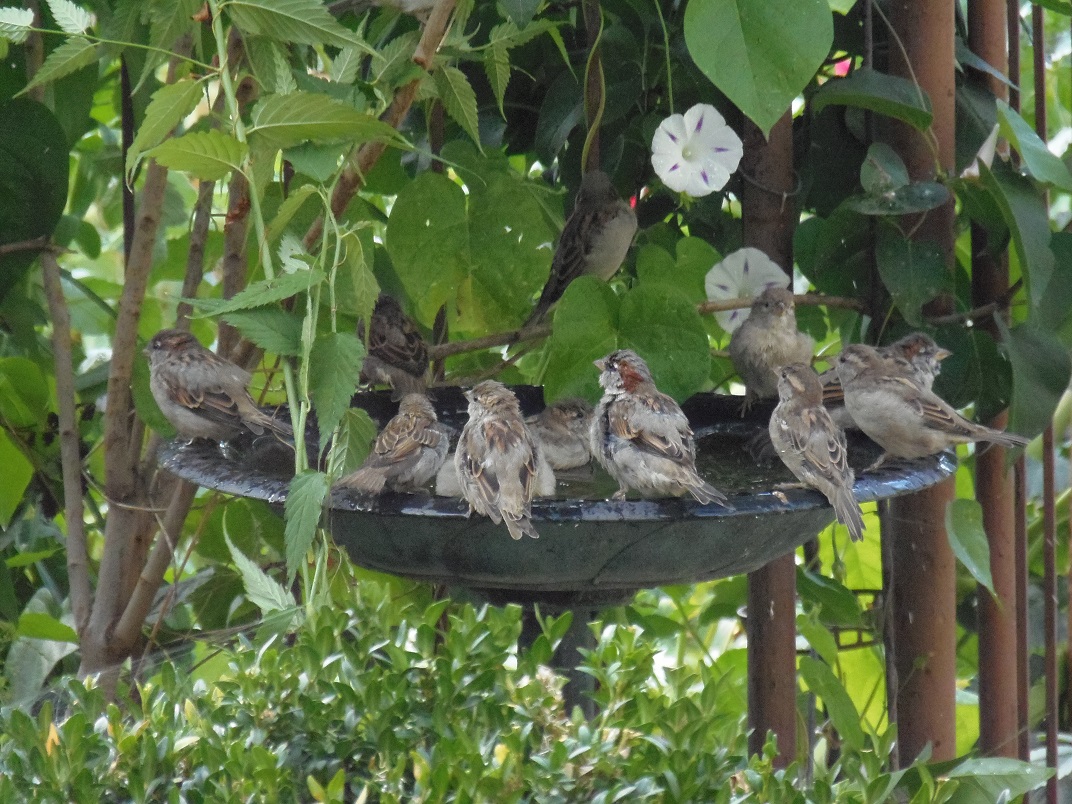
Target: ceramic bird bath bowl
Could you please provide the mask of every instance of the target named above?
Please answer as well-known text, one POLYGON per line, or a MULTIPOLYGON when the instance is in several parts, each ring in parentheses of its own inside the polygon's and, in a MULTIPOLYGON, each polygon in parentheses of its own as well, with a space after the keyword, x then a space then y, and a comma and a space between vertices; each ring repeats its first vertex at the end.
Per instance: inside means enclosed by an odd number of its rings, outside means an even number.
MULTIPOLYGON (((697 436, 699 473, 728 495, 733 509, 681 499, 608 501, 618 486, 600 470, 560 478, 559 497, 533 501, 532 518, 540 539, 511 540, 505 527, 478 515, 466 517, 467 505, 459 499, 419 494, 385 493, 370 504, 342 493, 334 495, 324 520, 335 540, 363 567, 413 579, 476 589, 494 602, 544 603, 553 606, 595 608, 627 600, 639 588, 697 582, 749 572, 796 549, 833 520, 833 512, 819 492, 803 489, 775 490, 776 485, 794 480, 778 460, 759 466, 747 449, 751 439, 766 428, 772 406, 755 406, 746 418, 739 415, 741 398, 701 393, 682 405, 697 436)), ((180 477, 213 490, 282 504, 292 473, 292 455, 277 443, 264 439, 237 442, 223 452, 212 442, 169 443, 162 452, 161 465, 180 477)), ((920 490, 946 478, 956 469, 953 456, 945 454, 907 464, 893 465, 857 476, 855 494, 860 501, 872 501, 920 490)), ((466 402, 459 388, 440 388, 433 391, 433 401, 442 421, 460 430, 466 419, 466 402)), ((381 427, 398 409, 387 393, 375 392, 356 395, 352 404, 366 409, 381 427)), ((850 460, 859 473, 879 456, 879 449, 865 437, 850 437, 850 460)), ((540 388, 515 388, 526 416, 543 406, 540 388)), ((864 538, 878 539, 877 531, 864 538)))

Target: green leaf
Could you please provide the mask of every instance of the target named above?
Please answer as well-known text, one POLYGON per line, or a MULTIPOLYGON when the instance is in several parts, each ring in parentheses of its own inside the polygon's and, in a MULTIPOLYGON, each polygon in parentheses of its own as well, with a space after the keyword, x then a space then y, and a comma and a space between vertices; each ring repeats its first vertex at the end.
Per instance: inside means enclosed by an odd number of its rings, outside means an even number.
POLYGON ((951 279, 940 249, 934 242, 908 240, 895 226, 887 224, 879 227, 876 248, 876 259, 880 275, 894 302, 908 323, 913 326, 923 326, 922 306, 945 290, 951 289, 951 279))
POLYGON ((317 0, 229 0, 224 7, 237 26, 245 32, 266 36, 279 41, 311 45, 327 44, 342 48, 354 46, 368 50, 367 46, 352 32, 337 22, 325 5, 317 0))
POLYGON ((354 333, 333 333, 318 336, 313 344, 310 360, 309 375, 310 391, 317 415, 319 430, 325 437, 332 432, 341 419, 344 411, 349 408, 351 399, 356 390, 361 366, 365 353, 364 346, 354 333))
POLYGON ((11 440, 4 430, 0 430, 0 466, 3 466, 3 483, 0 483, 0 527, 6 528, 22 503, 22 497, 33 476, 33 467, 20 450, 11 440))
POLYGON ((997 113, 1001 134, 1020 155, 1027 170, 1035 179, 1050 186, 1072 192, 1072 175, 1063 161, 1049 150, 1044 142, 1024 119, 1004 101, 997 99, 997 113))
POLYGON ((1072 375, 1072 362, 1067 351, 1055 334, 1028 323, 1015 326, 1010 330, 998 317, 998 324, 1003 336, 1003 347, 1012 365, 1013 375, 1013 389, 1008 430, 1030 437, 1037 436, 1048 426, 1072 375))
POLYGON ((833 79, 824 84, 813 96, 813 110, 816 115, 829 105, 845 105, 869 110, 903 122, 921 131, 929 127, 933 118, 930 101, 921 88, 906 79, 863 68, 844 78, 833 79))
POLYGON ((359 236, 353 231, 344 236, 346 251, 345 261, 341 267, 343 276, 336 284, 336 295, 338 307, 352 313, 361 320, 369 321, 380 292, 380 288, 367 259, 359 236))
POLYGON ((328 491, 328 479, 326 474, 312 470, 304 470, 292 479, 284 508, 285 522, 284 536, 288 574, 288 582, 292 581, 310 549, 320 518, 323 503, 328 491))
POLYGON ((432 74, 438 96, 451 118, 460 125, 478 147, 480 147, 479 125, 476 95, 466 76, 458 68, 444 64, 432 74))
POLYGON ((70 35, 78 35, 83 33, 91 27, 94 23, 92 15, 69 0, 48 0, 48 5, 53 17, 61 30, 70 35))
POLYGON ((49 386, 41 369, 37 364, 27 358, 14 356, 0 359, 0 417, 6 426, 13 428, 32 428, 42 423, 50 407, 50 395, 49 386))
POLYGON ((154 71, 164 60, 180 38, 192 33, 200 25, 192 19, 202 4, 201 0, 172 0, 168 2, 141 3, 146 8, 149 25, 149 46, 155 49, 147 53, 136 85, 136 89, 141 87, 154 71))
POLYGON ((876 195, 853 196, 843 203, 846 207, 862 214, 876 216, 901 215, 929 211, 949 201, 949 192, 945 186, 937 182, 924 181, 915 183, 876 195))
POLYGON ((202 132, 192 132, 166 140, 145 154, 170 169, 187 172, 202 180, 215 181, 222 179, 233 170, 239 170, 247 153, 247 146, 233 137, 214 129, 202 132))
POLYGON ((222 316, 225 321, 233 326, 247 339, 265 351, 278 355, 290 357, 297 356, 300 352, 302 317, 274 306, 239 311, 233 311, 222 316))
POLYGON ((291 192, 284 201, 280 204, 275 216, 267 227, 266 238, 270 243, 274 243, 284 232, 291 221, 307 199, 316 194, 316 187, 310 184, 304 184, 291 192))
POLYGON ((495 96, 500 113, 505 119, 504 102, 505 93, 510 79, 511 68, 508 50, 503 45, 491 44, 485 53, 484 66, 487 77, 495 96))
POLYGON ((203 87, 199 81, 182 80, 161 87, 154 93, 145 113, 144 121, 138 130, 127 156, 126 171, 130 173, 144 152, 160 144, 183 119, 192 112, 203 95, 203 87))
POLYGON ((810 691, 822 699, 830 719, 846 745, 857 752, 864 748, 865 736, 860 724, 860 715, 844 687, 827 664, 809 656, 803 656, 799 662, 799 673, 810 691))
POLYGON ((806 639, 811 647, 820 657, 823 661, 830 665, 836 664, 838 652, 837 643, 832 633, 819 621, 801 613, 797 618, 797 632, 806 639))
POLYGON ((27 611, 20 615, 16 629, 16 633, 22 637, 78 644, 78 636, 74 629, 47 614, 27 611))
POLYGON ((24 553, 18 553, 4 560, 4 565, 10 569, 28 566, 48 558, 60 551, 62 547, 58 546, 47 549, 24 553))
POLYGON ((0 9, 0 39, 18 44, 25 41, 33 24, 34 14, 31 9, 5 7, 0 9))
POLYGON ((258 148, 281 149, 295 146, 308 140, 320 143, 345 142, 361 143, 375 140, 386 141, 396 145, 405 143, 395 129, 370 114, 359 111, 349 104, 318 93, 295 91, 285 95, 271 94, 261 99, 253 109, 248 136, 251 147, 258 148))
POLYGON ((882 194, 907 185, 910 181, 908 171, 902 160, 890 146, 884 143, 873 143, 869 148, 864 162, 861 167, 860 176, 861 184, 866 192, 873 194, 882 194))
POLYGON ((206 311, 201 317, 223 315, 231 312, 261 307, 290 297, 307 290, 325 279, 324 273, 315 269, 285 273, 281 273, 271 280, 267 279, 252 283, 229 300, 201 299, 186 299, 195 306, 206 311))
POLYGON ((1055 773, 1054 769, 1023 761, 1000 757, 970 758, 943 773, 946 778, 960 780, 960 786, 951 801, 955 802, 984 801, 989 802, 1012 801, 1027 792, 1039 788, 1055 773), (977 796, 967 795, 969 787, 977 796))
POLYGON ((547 364, 544 376, 544 392, 548 402, 570 396, 580 396, 591 400, 599 398, 598 373, 592 363, 617 348, 617 329, 619 302, 612 289, 596 277, 581 276, 569 284, 554 310, 552 335, 549 341, 547 364))
POLYGON ((72 37, 49 53, 43 64, 20 94, 24 93, 30 89, 55 81, 97 61, 97 48, 95 44, 82 37, 72 37))
POLYGON ((232 559, 242 578, 247 598, 265 614, 277 611, 285 611, 295 607, 295 600, 282 585, 271 578, 253 561, 249 558, 225 535, 224 537, 232 559))
POLYGON ((689 0, 685 13, 684 26, 685 40, 690 54, 701 71, 747 116, 766 134, 813 78, 817 69, 828 55, 833 41, 833 19, 827 0, 767 0, 763 2, 747 2, 740 0, 689 0))
POLYGON ((945 524, 950 545, 955 555, 969 571, 979 584, 985 586, 993 595, 994 589, 990 566, 989 543, 984 529, 982 508, 976 500, 963 498, 951 500, 946 509, 945 516, 945 524))
POLYGON ((417 302, 416 317, 426 325, 431 326, 440 306, 454 298, 464 278, 469 259, 469 236, 465 192, 445 175, 425 171, 406 185, 397 197, 387 224, 386 248, 406 294, 417 302))
POLYGON ((342 49, 332 62, 331 67, 331 80, 337 83, 346 84, 352 84, 356 79, 359 67, 364 54, 355 47, 349 46, 342 49))
POLYGON ((837 580, 798 568, 797 575, 797 588, 802 601, 821 606, 819 620, 826 625, 848 627, 859 627, 864 624, 859 602, 854 594, 837 580))
POLYGON ((980 164, 980 177, 984 187, 996 203, 1011 234, 1032 307, 1037 307, 1053 273, 1054 257, 1049 247, 1051 233, 1045 198, 1039 194, 1030 180, 1014 172, 1012 168, 1003 164, 996 164, 992 170, 980 164))
POLYGON ((331 477, 341 477, 357 469, 368 455, 371 444, 377 435, 377 426, 363 408, 349 408, 344 411, 337 434, 332 443, 328 461, 328 472, 331 477))
POLYGON ((1069 3, 1068 0, 1033 0, 1033 3, 1042 7, 1067 16, 1072 16, 1072 3, 1069 3))

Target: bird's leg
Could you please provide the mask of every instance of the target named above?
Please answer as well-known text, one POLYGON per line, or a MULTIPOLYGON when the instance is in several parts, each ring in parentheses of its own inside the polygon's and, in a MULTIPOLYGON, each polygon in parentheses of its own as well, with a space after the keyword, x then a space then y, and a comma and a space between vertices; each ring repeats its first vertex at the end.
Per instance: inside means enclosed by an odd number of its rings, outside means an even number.
POLYGON ((864 468, 864 473, 869 473, 878 469, 888 460, 889 456, 888 452, 883 452, 880 457, 865 469, 864 468))
POLYGON ((610 499, 617 501, 624 501, 626 498, 627 489, 626 486, 622 485, 617 492, 612 495, 610 499))

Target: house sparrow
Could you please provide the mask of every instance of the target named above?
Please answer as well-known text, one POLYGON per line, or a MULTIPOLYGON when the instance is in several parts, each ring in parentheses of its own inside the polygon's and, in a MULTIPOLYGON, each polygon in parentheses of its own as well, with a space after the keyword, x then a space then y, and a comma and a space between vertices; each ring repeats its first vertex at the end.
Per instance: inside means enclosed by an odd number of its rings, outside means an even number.
MULTIPOLYGON (((941 361, 950 356, 951 352, 941 347, 927 334, 920 332, 913 332, 886 346, 878 347, 877 351, 885 357, 900 358, 909 362, 914 372, 914 377, 924 389, 931 390, 934 382, 941 369, 941 361)), ((836 424, 843 429, 859 429, 844 407, 844 392, 837 375, 836 366, 823 372, 819 377, 823 387, 823 402, 836 424)))
POLYGON ((150 390, 162 413, 183 437, 224 441, 246 432, 261 435, 268 431, 282 439, 293 440, 292 426, 265 413, 256 406, 247 389, 251 379, 250 373, 207 349, 189 332, 167 329, 156 333, 142 352, 148 358, 150 369, 150 390))
POLYGON ((793 294, 788 289, 780 287, 768 287, 753 302, 749 316, 732 334, 729 345, 729 353, 732 361, 746 387, 746 394, 742 414, 757 400, 778 397, 778 368, 795 363, 810 363, 814 346, 814 339, 797 329, 793 294))
MULTIPOLYGON (((459 498, 463 496, 456 466, 456 453, 451 453, 437 473, 435 479, 435 492, 437 496, 459 498)), ((554 496, 557 488, 557 479, 553 468, 543 455, 538 454, 536 476, 533 491, 533 498, 554 496)))
POLYGON ((377 436, 372 450, 360 468, 340 480, 335 487, 350 489, 369 495, 379 494, 385 486, 397 491, 417 491, 434 477, 446 459, 450 436, 445 426, 439 423, 433 407, 427 397, 422 394, 408 394, 402 398, 398 412, 377 436))
POLYGON ((938 453, 956 444, 987 441, 1008 447, 1025 446, 1029 441, 1021 436, 992 429, 967 420, 944 401, 920 383, 910 362, 902 358, 882 354, 872 347, 860 344, 844 347, 836 360, 836 369, 845 393, 845 407, 861 430, 884 449, 888 455, 908 459, 918 458, 938 453))
POLYGON ((563 294, 569 283, 583 274, 594 275, 607 282, 622 264, 637 229, 637 219, 630 205, 619 197, 608 175, 600 170, 593 170, 583 174, 573 211, 566 221, 553 258, 550 274, 535 308, 523 328, 540 322, 550 308, 563 294))
MULTIPOLYGON (((389 384, 399 396, 411 393, 422 394, 426 386, 425 377, 429 362, 427 345, 416 324, 402 309, 398 301, 387 293, 380 293, 371 317, 368 341, 368 352, 362 366, 360 380, 366 384, 389 384)), ((358 335, 364 340, 364 322, 358 322, 358 335)))
POLYGON ((578 397, 561 400, 546 407, 539 414, 529 417, 525 420, 543 455, 554 470, 567 470, 581 467, 591 461, 589 434, 593 412, 592 406, 578 397))
POLYGON ((799 363, 780 368, 778 386, 780 401, 773 411, 768 428, 771 441, 777 454, 798 480, 824 494, 834 509, 838 521, 847 527, 854 542, 862 539, 864 527, 860 507, 853 495, 854 472, 847 462, 847 448, 844 432, 836 426, 823 405, 823 388, 815 371, 808 365, 799 363))
POLYGON ((467 393, 469 418, 460 435, 455 461, 462 497, 468 501, 470 510, 489 516, 496 524, 504 520, 512 538, 519 539, 524 535, 539 538, 530 520, 531 502, 535 487, 538 468, 538 448, 525 424, 515 395, 501 383, 486 379, 467 393))
POLYGON ((658 391, 646 363, 632 350, 618 350, 594 363, 601 372, 599 381, 605 392, 594 413, 590 435, 591 452, 621 487, 611 499, 623 500, 629 487, 646 496, 682 496, 686 491, 701 503, 718 502, 726 506, 726 496, 703 480, 696 472, 693 433, 683 412, 672 398, 658 391))

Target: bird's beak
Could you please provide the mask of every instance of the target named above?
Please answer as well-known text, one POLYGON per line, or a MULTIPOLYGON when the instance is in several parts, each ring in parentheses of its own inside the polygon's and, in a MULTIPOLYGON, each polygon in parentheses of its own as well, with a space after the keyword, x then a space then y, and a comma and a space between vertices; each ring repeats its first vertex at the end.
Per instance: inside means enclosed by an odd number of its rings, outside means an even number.
POLYGON ((605 370, 606 366, 606 358, 601 358, 594 361, 593 360, 594 364, 601 372, 605 370))
POLYGON ((952 352, 948 350, 941 347, 939 347, 935 353, 935 359, 940 362, 952 355, 952 352))

